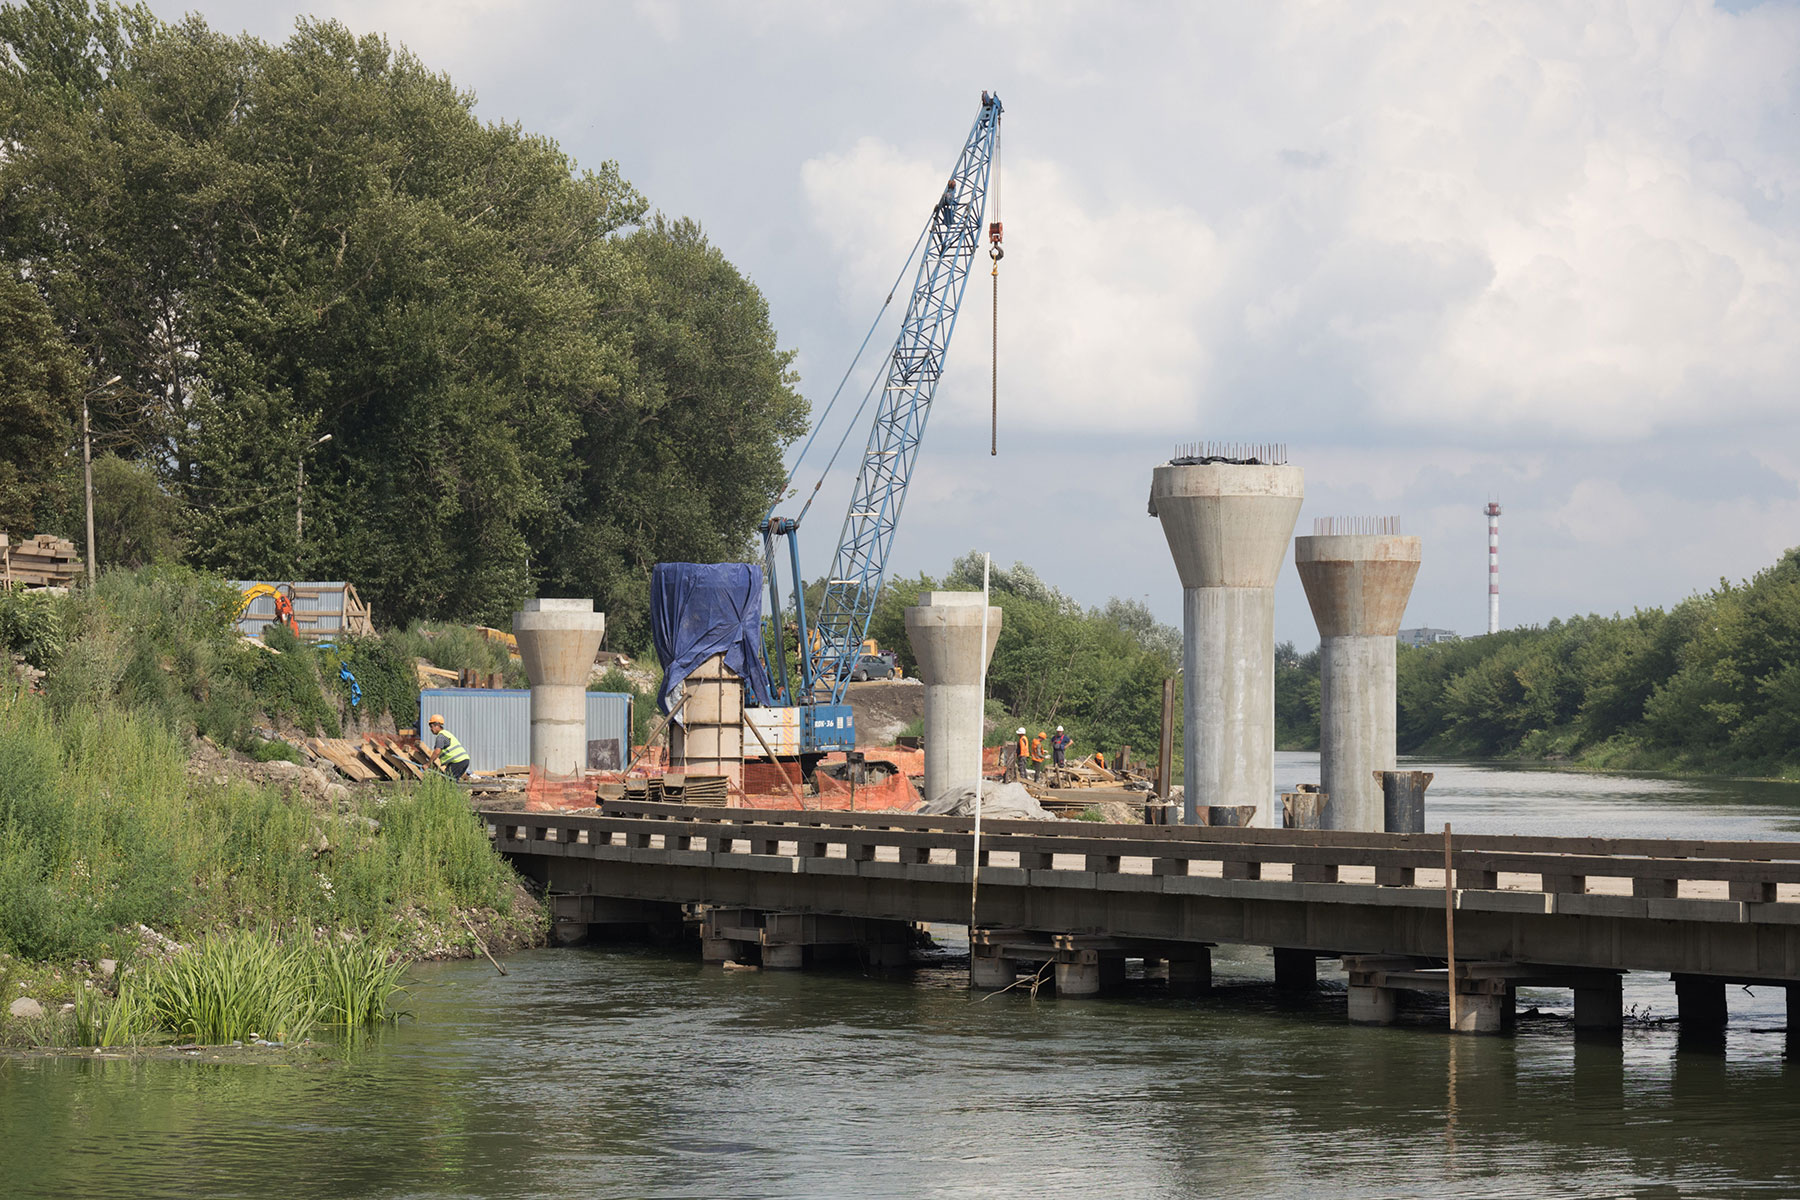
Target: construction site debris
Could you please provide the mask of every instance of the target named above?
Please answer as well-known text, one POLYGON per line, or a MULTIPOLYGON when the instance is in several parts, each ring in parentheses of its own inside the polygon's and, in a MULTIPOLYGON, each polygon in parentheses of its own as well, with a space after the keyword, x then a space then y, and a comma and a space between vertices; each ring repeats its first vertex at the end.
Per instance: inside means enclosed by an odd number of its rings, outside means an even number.
MULTIPOLYGON (((983 817, 991 819, 1027 819, 1044 820, 1053 819, 1053 815, 1042 806, 1023 785, 1015 782, 984 784, 981 799, 983 817)), ((938 816, 974 816, 976 789, 972 785, 948 790, 921 810, 924 814, 938 816)))

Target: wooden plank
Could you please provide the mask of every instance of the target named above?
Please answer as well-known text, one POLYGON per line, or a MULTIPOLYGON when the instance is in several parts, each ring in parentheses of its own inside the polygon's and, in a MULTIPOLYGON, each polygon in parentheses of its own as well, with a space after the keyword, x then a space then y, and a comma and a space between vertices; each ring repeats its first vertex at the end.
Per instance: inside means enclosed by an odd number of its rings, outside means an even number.
POLYGON ((341 773, 357 782, 370 782, 378 777, 348 752, 348 743, 333 739, 308 738, 308 746, 339 769, 341 773))
POLYGON ((358 748, 357 754, 358 760, 368 765, 380 778, 388 781, 397 782, 403 778, 398 768, 388 765, 378 749, 370 748, 358 748))

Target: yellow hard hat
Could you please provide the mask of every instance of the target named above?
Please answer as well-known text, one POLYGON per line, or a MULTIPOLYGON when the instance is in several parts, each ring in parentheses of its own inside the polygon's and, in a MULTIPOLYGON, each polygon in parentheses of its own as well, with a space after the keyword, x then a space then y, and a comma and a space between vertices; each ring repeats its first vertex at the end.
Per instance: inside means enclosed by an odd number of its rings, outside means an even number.
POLYGON ((445 723, 443 716, 440 714, 433 714, 428 718, 427 725, 438 724, 440 725, 445 723))

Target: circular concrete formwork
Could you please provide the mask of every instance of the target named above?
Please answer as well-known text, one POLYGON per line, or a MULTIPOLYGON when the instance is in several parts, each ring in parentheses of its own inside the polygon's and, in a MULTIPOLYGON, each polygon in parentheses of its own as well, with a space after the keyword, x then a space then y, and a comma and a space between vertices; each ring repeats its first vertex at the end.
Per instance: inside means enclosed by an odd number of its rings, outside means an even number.
POLYGON ((533 599, 513 616, 513 630, 530 683, 531 765, 552 779, 579 778, 587 769, 586 687, 606 627, 604 614, 594 612, 592 599, 533 599))
POLYGON ((997 607, 986 607, 987 641, 982 643, 983 606, 981 593, 936 591, 920 593, 919 604, 905 610, 905 624, 925 690, 924 766, 926 799, 934 800, 952 788, 973 787, 980 777, 984 714, 983 675, 1000 634, 1003 612, 997 607))
POLYGON ((1307 535, 1295 539, 1295 561, 1321 636, 1321 786, 1328 796, 1323 815, 1323 828, 1373 832, 1385 831, 1384 797, 1375 773, 1396 769, 1396 638, 1421 561, 1421 545, 1418 537, 1386 534, 1307 535))
POLYGON ((1298 466, 1222 463, 1170 464, 1154 468, 1149 509, 1161 522, 1184 589, 1184 766, 1186 823, 1197 824, 1202 806, 1255 804, 1257 826, 1273 824, 1274 784, 1273 590, 1304 497, 1304 475, 1298 466))

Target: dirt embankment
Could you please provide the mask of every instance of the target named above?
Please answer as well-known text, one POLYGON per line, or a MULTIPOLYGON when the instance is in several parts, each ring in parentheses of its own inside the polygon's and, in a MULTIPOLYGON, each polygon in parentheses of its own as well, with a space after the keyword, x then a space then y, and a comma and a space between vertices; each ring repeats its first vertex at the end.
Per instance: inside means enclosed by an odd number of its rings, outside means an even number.
POLYGON ((918 679, 901 679, 848 684, 846 701, 852 708, 859 746, 888 746, 911 725, 923 720, 925 688, 918 679))

